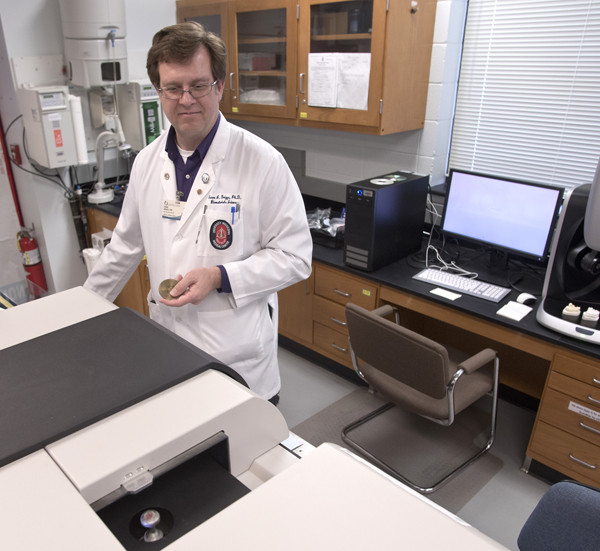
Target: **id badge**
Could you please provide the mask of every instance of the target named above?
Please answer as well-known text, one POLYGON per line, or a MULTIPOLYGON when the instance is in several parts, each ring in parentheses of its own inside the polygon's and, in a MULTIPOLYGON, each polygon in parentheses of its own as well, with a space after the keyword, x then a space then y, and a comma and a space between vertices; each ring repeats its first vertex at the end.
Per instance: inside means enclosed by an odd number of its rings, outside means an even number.
POLYGON ((165 200, 163 203, 162 218, 173 220, 180 220, 184 210, 186 204, 184 201, 170 200, 165 200))

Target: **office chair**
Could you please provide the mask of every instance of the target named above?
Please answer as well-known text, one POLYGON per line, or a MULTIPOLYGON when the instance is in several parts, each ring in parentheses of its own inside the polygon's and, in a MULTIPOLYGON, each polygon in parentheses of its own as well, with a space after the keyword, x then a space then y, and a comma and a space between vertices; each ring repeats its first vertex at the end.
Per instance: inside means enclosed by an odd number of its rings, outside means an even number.
POLYGON ((564 481, 555 484, 544 494, 523 527, 517 541, 520 551, 596 551, 600 546, 600 490, 574 481, 564 481))
POLYGON ((358 375, 389 402, 373 412, 344 427, 342 431, 342 440, 357 450, 385 472, 423 494, 435 491, 471 464, 492 446, 495 435, 499 363, 496 352, 488 348, 472 356, 451 347, 442 345, 399 325, 397 311, 387 305, 370 312, 349 302, 346 309, 350 348, 353 365, 358 375), (417 485, 376 457, 349 436, 350 432, 391 408, 395 406, 407 410, 441 425, 448 426, 453 423, 456 415, 488 393, 492 395, 490 434, 487 444, 475 454, 446 475, 427 487, 417 485), (383 318, 396 312, 396 324, 383 318), (363 360, 359 368, 358 359, 363 360))

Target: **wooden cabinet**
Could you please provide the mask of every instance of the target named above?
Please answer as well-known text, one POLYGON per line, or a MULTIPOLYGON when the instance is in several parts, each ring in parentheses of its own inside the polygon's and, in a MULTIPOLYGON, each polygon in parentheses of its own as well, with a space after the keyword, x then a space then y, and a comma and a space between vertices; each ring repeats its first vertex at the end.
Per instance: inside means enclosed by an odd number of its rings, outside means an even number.
MULTIPOLYGON (((147 260, 144 258, 121 292, 114 301, 115 305, 122 307, 127 307, 137 311, 149 317, 149 310, 147 302, 147 296, 150 291, 150 284, 147 260)), ((117 222, 117 218, 94 208, 87 208, 88 226, 88 230, 90 234, 99 232, 104 229, 113 230, 117 222)))
POLYGON ((280 314, 279 321, 279 333, 330 359, 350 368, 352 365, 348 342, 348 332, 346 327, 345 306, 349 301, 371 310, 375 308, 377 303, 379 286, 367 280, 315 263, 307 287, 301 282, 279 293, 280 314))
POLYGON ((580 481, 600 487, 600 362, 568 351, 558 350, 552 363, 545 390, 527 452, 528 456, 564 474, 580 481))
POLYGON ((221 108, 228 118, 383 135, 422 128, 424 124, 437 0, 419 0, 415 10, 410 0, 319 0, 301 0, 297 3, 286 0, 231 0, 217 3, 203 0, 177 0, 177 21, 195 20, 222 37, 228 48, 228 76, 221 108))
POLYGON ((311 346, 312 342, 313 322, 312 323, 313 311, 313 300, 314 276, 312 273, 308 280, 297 283, 283 290, 278 292, 279 310, 279 333, 300 343, 306 346, 311 346))
POLYGON ((235 0, 219 3, 209 3, 181 0, 177 2, 177 21, 197 21, 222 38, 228 49, 227 73, 221 109, 230 119, 249 117, 257 120, 270 119, 292 120, 296 118, 296 53, 297 35, 296 4, 286 0, 235 0))

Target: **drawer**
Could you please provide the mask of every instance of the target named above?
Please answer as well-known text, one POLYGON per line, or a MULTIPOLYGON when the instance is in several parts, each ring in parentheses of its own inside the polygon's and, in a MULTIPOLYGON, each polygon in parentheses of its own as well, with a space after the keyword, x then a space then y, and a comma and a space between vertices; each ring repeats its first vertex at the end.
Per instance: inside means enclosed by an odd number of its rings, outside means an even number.
POLYGON ((315 265, 315 294, 333 301, 339 304, 345 305, 350 302, 369 310, 374 310, 377 299, 377 285, 362 279, 352 277, 340 271, 329 270, 315 265))
POLYGON ((551 389, 547 389, 545 394, 543 403, 539 411, 538 416, 540 420, 563 430, 596 445, 600 446, 600 407, 593 407, 581 401, 551 389))
POLYGON ((556 372, 552 372, 548 380, 548 387, 582 401, 587 405, 591 405, 596 407, 600 407, 600 388, 589 385, 556 372))
POLYGON ((564 474, 568 475, 570 471, 592 480, 596 483, 600 483, 600 447, 583 440, 538 420, 531 446, 532 451, 547 458, 556 464, 563 466, 565 470, 564 474), (581 463, 585 462, 588 466, 581 463))
POLYGON ((334 330, 319 323, 315 322, 314 325, 314 337, 313 341, 314 345, 326 351, 328 354, 345 361, 346 365, 351 365, 351 357, 348 339, 347 335, 334 330))
POLYGON ((345 311, 345 306, 336 303, 318 296, 313 296, 313 320, 343 334, 348 335, 345 311))
POLYGON ((600 391, 600 366, 595 365, 590 363, 586 363, 564 356, 560 354, 556 354, 551 366, 552 371, 556 371, 573 378, 597 387, 600 391))

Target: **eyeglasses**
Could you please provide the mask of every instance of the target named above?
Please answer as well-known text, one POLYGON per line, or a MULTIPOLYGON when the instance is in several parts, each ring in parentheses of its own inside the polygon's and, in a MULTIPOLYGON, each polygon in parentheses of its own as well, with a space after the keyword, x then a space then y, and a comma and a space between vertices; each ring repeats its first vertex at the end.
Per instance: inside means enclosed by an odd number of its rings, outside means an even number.
POLYGON ((174 100, 180 100, 183 96, 187 91, 195 100, 206 96, 212 91, 212 87, 216 85, 218 81, 216 80, 211 84, 201 84, 193 86, 187 90, 175 86, 158 89, 165 99, 174 100))

